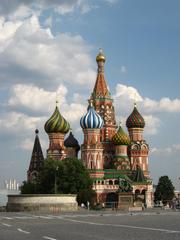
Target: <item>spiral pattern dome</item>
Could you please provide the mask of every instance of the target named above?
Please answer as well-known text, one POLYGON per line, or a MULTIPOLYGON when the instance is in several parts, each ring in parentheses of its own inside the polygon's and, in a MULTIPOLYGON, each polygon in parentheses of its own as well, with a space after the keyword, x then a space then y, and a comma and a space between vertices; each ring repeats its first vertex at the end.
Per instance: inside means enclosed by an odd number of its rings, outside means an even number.
POLYGON ((88 108, 88 110, 86 114, 80 119, 80 124, 83 129, 93 129, 102 128, 103 124, 104 124, 103 120, 99 114, 97 113, 92 105, 91 104, 88 108))
POLYGON ((48 133, 64 133, 64 134, 68 132, 70 128, 70 125, 64 118, 60 113, 58 107, 56 106, 55 110, 51 117, 50 118, 45 124, 44 128, 47 134, 48 133))
POLYGON ((113 136, 112 140, 115 145, 128 145, 130 144, 130 140, 129 136, 125 133, 121 126, 119 126, 119 128, 115 135, 113 136))
POLYGON ((136 106, 135 104, 133 111, 127 119, 126 124, 127 128, 143 128, 145 127, 145 123, 144 119, 138 111, 136 107, 136 106))

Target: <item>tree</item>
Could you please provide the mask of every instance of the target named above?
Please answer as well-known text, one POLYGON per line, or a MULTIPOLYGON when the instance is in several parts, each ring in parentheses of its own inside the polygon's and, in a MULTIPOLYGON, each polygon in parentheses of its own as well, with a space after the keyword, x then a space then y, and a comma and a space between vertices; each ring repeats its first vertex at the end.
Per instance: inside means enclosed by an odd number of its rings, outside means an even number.
POLYGON ((30 193, 32 188, 32 193, 49 194, 59 193, 68 194, 78 194, 77 200, 79 204, 85 201, 91 202, 94 197, 95 193, 92 189, 92 181, 90 178, 89 173, 80 160, 73 158, 67 158, 60 161, 50 159, 46 159, 40 172, 36 183, 31 184, 31 183, 24 182, 21 192, 26 193, 30 193), (29 186, 29 188, 26 187, 29 186))
POLYGON ((21 187, 21 194, 35 194, 39 192, 39 185, 37 183, 33 182, 28 182, 24 181, 21 187))
POLYGON ((154 194, 155 200, 156 201, 163 201, 163 202, 165 205, 168 201, 173 199, 174 195, 174 187, 171 181, 168 176, 161 176, 159 179, 159 181, 154 194))

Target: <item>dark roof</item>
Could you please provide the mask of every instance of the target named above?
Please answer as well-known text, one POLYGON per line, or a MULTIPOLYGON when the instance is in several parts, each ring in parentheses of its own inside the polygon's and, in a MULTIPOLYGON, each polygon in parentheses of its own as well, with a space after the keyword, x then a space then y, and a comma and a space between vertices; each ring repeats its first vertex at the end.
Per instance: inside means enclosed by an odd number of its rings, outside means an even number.
POLYGON ((140 166, 138 165, 137 164, 136 169, 133 179, 134 182, 145 182, 146 180, 146 179, 140 166))
POLYGON ((35 133, 36 134, 35 139, 33 149, 31 157, 31 159, 29 167, 29 171, 40 170, 40 169, 42 166, 42 165, 44 158, 40 142, 38 134, 39 132, 36 128, 35 133))
POLYGON ((70 147, 75 148, 78 152, 80 150, 80 146, 77 140, 72 133, 71 131, 69 134, 69 135, 64 142, 65 147, 70 147))

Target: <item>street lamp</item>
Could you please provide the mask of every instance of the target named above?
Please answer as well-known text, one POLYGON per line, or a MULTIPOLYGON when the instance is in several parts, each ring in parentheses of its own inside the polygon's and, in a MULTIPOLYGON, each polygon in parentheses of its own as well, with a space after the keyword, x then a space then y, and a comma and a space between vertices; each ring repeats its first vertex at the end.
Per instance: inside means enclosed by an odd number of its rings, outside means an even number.
POLYGON ((57 194, 57 174, 59 167, 57 166, 55 170, 55 183, 54 184, 55 194, 57 194))

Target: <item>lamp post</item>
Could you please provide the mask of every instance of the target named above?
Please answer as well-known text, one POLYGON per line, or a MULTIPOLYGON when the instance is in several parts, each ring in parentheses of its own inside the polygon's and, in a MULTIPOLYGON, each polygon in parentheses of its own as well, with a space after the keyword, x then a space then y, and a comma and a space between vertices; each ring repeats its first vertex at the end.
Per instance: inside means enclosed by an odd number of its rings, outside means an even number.
POLYGON ((59 168, 58 165, 55 170, 55 183, 54 184, 55 194, 57 194, 57 172, 59 168))

